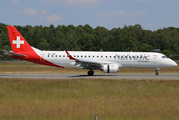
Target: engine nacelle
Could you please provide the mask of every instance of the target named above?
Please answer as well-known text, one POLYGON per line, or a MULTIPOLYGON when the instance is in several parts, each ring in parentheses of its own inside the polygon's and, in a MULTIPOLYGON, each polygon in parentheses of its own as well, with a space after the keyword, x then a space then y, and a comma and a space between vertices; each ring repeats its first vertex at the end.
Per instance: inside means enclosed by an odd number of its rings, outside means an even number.
POLYGON ((105 64, 107 65, 103 65, 102 69, 104 73, 118 73, 119 71, 119 65, 115 64, 105 64))

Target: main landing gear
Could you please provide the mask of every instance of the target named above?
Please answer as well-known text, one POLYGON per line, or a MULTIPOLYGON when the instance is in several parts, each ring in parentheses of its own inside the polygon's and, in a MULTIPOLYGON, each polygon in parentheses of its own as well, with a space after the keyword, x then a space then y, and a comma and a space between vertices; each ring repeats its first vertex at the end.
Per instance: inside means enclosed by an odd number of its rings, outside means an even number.
POLYGON ((90 76, 94 75, 94 71, 93 70, 89 70, 91 71, 88 71, 88 76, 90 76))
POLYGON ((158 70, 160 70, 160 68, 156 68, 156 70, 155 75, 159 75, 158 70))

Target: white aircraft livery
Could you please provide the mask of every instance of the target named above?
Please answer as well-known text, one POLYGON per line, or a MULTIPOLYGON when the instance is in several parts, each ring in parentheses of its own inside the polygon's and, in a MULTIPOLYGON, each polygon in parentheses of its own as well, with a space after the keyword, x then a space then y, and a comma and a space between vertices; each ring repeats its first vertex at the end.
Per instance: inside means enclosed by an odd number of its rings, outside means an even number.
POLYGON ((90 76, 94 74, 94 70, 101 70, 105 73, 118 73, 120 68, 156 68, 155 73, 156 75, 160 74, 157 72, 162 68, 174 67, 178 65, 172 60, 164 55, 164 54, 152 52, 94 52, 88 51, 90 52, 76 51, 42 51, 29 45, 28 43, 18 31, 14 26, 7 26, 7 28, 10 40, 12 51, 2 50, 5 52, 4 54, 12 57, 18 59, 36 63, 45 65, 58 67, 63 68, 67 66, 80 67, 78 68, 85 69, 89 69, 88 74, 90 76))

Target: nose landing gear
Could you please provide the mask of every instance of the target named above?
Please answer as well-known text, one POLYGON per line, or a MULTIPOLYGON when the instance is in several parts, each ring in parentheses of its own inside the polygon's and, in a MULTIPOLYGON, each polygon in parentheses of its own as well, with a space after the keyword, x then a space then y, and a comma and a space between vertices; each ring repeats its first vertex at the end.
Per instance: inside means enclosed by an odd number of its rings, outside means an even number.
POLYGON ((158 71, 157 69, 155 75, 159 75, 158 71))
POLYGON ((155 75, 159 75, 158 70, 160 70, 160 68, 156 68, 156 70, 155 75))

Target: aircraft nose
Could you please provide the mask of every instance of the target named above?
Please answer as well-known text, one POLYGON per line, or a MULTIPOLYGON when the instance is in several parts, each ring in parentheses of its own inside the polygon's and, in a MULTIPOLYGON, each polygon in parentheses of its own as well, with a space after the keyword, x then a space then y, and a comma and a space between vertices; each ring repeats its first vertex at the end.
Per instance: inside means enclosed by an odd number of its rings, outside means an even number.
POLYGON ((178 66, 176 65, 178 64, 174 61, 171 61, 171 65, 174 67, 178 66))

